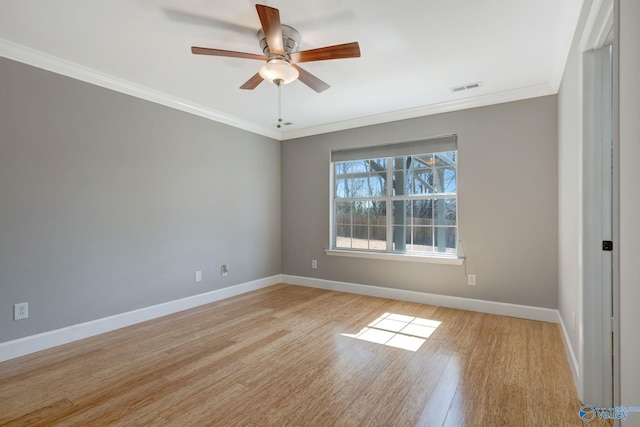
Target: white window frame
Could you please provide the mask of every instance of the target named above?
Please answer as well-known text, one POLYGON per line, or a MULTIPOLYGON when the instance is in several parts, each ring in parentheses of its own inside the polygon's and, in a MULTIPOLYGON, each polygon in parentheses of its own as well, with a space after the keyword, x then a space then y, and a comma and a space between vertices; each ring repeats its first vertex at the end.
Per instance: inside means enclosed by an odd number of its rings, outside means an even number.
POLYGON ((330 211, 329 215, 330 223, 329 249, 324 250, 328 255, 387 260, 459 265, 463 263, 464 258, 457 243, 460 239, 459 235, 458 210, 458 162, 456 157, 456 193, 445 193, 410 195, 393 195, 392 189, 393 163, 392 158, 407 155, 413 155, 430 154, 448 151, 457 151, 457 138, 455 134, 442 137, 414 140, 393 144, 344 150, 337 150, 332 152, 329 164, 330 170, 330 211), (449 199, 456 198, 456 253, 392 252, 393 204, 396 201, 436 199, 449 199), (386 251, 368 249, 336 248, 335 202, 340 201, 358 201, 383 200, 387 202, 386 228, 387 232, 386 251), (342 161, 372 159, 370 158, 387 158, 388 162, 386 183, 387 187, 387 195, 382 197, 350 198, 335 199, 335 164, 342 161))

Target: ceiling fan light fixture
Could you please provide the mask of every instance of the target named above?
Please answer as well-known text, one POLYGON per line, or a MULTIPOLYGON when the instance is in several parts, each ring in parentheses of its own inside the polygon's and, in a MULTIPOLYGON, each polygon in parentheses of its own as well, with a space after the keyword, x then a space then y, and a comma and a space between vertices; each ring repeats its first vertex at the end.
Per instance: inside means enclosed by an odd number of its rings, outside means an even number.
POLYGON ((283 59, 276 58, 274 59, 269 59, 265 65, 260 68, 259 74, 263 79, 274 83, 280 79, 280 84, 287 84, 297 79, 299 76, 299 71, 287 61, 283 59))

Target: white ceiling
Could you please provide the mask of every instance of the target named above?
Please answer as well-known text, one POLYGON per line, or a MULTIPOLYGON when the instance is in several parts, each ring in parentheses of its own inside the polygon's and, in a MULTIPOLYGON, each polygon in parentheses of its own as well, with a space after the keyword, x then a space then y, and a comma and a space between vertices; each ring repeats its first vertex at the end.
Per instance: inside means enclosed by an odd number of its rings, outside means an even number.
POLYGON ((297 29, 302 35, 300 51, 358 40, 362 58, 305 63, 302 67, 332 86, 320 95, 298 81, 283 87, 283 119, 294 124, 277 130, 277 86, 263 81, 253 92, 238 88, 263 65, 257 60, 191 55, 191 45, 262 54, 255 34, 260 25, 253 0, 60 0, 54 1, 6 0, 0 1, 0 55, 183 110, 280 140, 446 111, 556 93, 583 0, 402 0, 391 2, 364 0, 269 0, 262 3, 279 9, 281 22, 297 29), (453 93, 451 87, 481 81, 481 88, 453 93))

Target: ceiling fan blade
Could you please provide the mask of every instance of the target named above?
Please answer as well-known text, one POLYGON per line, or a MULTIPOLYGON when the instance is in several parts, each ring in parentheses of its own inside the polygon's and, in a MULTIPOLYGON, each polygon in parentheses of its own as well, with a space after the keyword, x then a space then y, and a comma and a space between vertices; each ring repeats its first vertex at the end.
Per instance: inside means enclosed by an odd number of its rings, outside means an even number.
POLYGON ((257 73, 253 76, 246 82, 239 88, 241 89, 252 90, 256 88, 263 80, 259 73, 257 73))
POLYGON ((298 63, 324 60, 348 58, 360 57, 360 50, 358 42, 352 42, 343 44, 330 46, 314 49, 291 53, 290 57, 292 61, 298 63))
POLYGON ((315 91, 319 93, 324 91, 330 88, 329 85, 305 70, 294 64, 291 65, 299 71, 299 75, 298 79, 303 83, 315 91))
POLYGON ((224 50, 199 47, 192 46, 191 50, 193 54, 208 55, 228 57, 234 57, 250 59, 265 60, 269 58, 267 56, 255 54, 233 51, 224 50))
POLYGON ((282 29, 278 9, 272 8, 264 5, 256 4, 256 7, 270 53, 282 56, 284 56, 282 29))

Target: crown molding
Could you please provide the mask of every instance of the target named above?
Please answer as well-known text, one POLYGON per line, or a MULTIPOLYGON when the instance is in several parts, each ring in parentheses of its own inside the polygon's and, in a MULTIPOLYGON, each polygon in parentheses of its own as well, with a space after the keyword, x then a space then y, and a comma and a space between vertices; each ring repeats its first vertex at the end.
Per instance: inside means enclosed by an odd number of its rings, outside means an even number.
POLYGON ((503 103, 556 94, 557 90, 547 83, 538 85, 506 91, 423 106, 349 120, 335 122, 323 125, 288 131, 283 132, 281 140, 288 140, 326 133, 373 125, 455 111, 503 103))
POLYGON ((250 132, 281 141, 344 130, 466 109, 556 94, 558 89, 551 84, 543 84, 501 92, 439 103, 364 117, 286 131, 280 131, 260 125, 198 105, 186 100, 91 69, 4 39, 0 39, 0 56, 52 72, 132 96, 192 114, 250 132))
POLYGON ((4 39, 0 39, 0 56, 55 73, 142 99, 222 123, 234 127, 275 139, 280 140, 282 135, 278 131, 219 112, 171 95, 115 77, 101 72, 42 52, 4 39))

